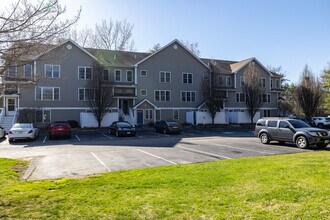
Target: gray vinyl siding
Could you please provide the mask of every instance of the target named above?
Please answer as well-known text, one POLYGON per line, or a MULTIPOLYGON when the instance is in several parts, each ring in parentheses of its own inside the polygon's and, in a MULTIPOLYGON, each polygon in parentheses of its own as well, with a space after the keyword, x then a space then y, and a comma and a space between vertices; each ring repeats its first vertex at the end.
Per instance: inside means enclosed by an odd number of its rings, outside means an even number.
POLYGON ((208 69, 187 51, 176 43, 178 49, 174 49, 173 44, 143 62, 138 66, 137 71, 138 97, 138 101, 140 100, 147 99, 160 108, 165 107, 197 107, 202 101, 200 94, 201 81, 204 74, 208 74, 208 69), (167 90, 171 91, 170 102, 165 102, 155 101, 154 96, 155 90, 167 90), (196 91, 196 100, 193 102, 181 102, 181 91, 196 91), (171 79, 170 83, 160 83, 159 76, 160 78, 160 71, 166 71, 171 72, 171 79), (193 84, 184 84, 182 81, 182 73, 193 73, 193 84), (140 96, 140 89, 147 89, 147 96, 140 96), (147 76, 145 77, 140 75, 140 70, 147 70, 147 76))

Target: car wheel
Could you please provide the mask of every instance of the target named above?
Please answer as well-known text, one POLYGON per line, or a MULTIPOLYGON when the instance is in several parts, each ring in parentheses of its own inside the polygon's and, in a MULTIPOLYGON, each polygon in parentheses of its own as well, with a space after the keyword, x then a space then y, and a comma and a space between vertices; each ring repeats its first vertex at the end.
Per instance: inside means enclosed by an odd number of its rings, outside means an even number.
POLYGON ((322 149, 326 148, 328 144, 326 143, 319 143, 315 145, 318 147, 316 148, 322 149))
POLYGON ((259 138, 260 138, 261 142, 261 143, 266 144, 267 144, 271 141, 270 140, 267 134, 266 133, 262 133, 259 138))
POLYGON ((324 124, 320 123, 319 125, 318 123, 318 127, 322 129, 324 128, 324 124))
POLYGON ((296 143, 297 147, 303 149, 308 148, 309 144, 307 139, 303 136, 299 136, 298 138, 297 136, 296 143))
POLYGON ((15 140, 11 138, 9 139, 9 143, 13 142, 15 140))

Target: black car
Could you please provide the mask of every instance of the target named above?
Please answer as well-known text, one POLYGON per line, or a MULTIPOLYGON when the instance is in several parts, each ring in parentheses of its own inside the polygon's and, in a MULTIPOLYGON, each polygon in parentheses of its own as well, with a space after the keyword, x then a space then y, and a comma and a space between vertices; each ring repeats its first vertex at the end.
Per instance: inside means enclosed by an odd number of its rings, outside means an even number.
POLYGON ((158 121, 160 122, 156 122, 155 127, 154 127, 156 132, 165 133, 163 134, 171 133, 180 134, 181 132, 181 127, 177 122, 173 121, 158 121))
POLYGON ((312 127, 317 127, 315 121, 311 118, 301 118, 300 120, 304 121, 306 123, 312 127))
POLYGON ((118 137, 121 136, 134 136, 136 135, 136 131, 134 127, 128 122, 124 121, 117 121, 113 122, 109 129, 110 129, 110 133, 113 134, 118 137))

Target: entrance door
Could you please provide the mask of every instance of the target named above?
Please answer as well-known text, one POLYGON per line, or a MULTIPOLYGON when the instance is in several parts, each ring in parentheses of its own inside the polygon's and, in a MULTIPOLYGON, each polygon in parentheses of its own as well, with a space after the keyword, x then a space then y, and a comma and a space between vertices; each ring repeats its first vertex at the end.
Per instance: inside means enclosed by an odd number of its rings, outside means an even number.
POLYGON ((137 110, 137 123, 138 125, 142 125, 143 123, 143 110, 137 110))
POLYGON ((8 115, 13 115, 15 114, 16 106, 16 99, 14 98, 7 98, 6 109, 7 116, 8 115))

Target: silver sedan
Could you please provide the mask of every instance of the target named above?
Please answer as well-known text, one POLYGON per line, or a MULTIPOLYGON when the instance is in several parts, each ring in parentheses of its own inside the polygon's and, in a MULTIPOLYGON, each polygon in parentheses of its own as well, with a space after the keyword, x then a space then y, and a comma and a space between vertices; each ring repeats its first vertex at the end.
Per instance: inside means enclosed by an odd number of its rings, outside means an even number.
POLYGON ((39 135, 39 129, 32 124, 34 123, 17 123, 9 130, 8 135, 9 142, 11 142, 20 139, 28 139, 32 140, 36 139, 39 135))

